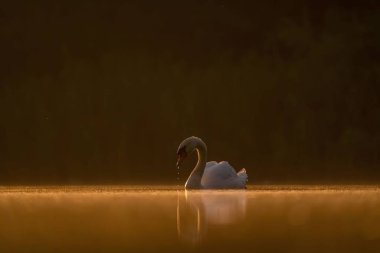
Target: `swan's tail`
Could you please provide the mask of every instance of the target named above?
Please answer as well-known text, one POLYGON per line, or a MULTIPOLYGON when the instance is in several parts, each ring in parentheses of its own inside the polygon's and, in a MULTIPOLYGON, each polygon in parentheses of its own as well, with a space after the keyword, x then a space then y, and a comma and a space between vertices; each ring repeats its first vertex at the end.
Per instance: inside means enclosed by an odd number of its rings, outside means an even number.
POLYGON ((245 168, 244 168, 240 170, 237 174, 240 182, 245 186, 248 180, 248 176, 246 172, 245 168))

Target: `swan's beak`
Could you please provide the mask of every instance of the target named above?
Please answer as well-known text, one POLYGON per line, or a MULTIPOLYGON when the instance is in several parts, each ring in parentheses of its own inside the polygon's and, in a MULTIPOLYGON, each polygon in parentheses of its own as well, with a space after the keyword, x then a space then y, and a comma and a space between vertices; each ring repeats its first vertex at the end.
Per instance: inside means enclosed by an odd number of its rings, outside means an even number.
POLYGON ((182 163, 183 159, 183 157, 182 159, 180 155, 178 155, 177 162, 176 163, 176 167, 179 168, 182 163))
POLYGON ((187 156, 187 154, 182 152, 183 153, 178 154, 177 156, 177 160, 176 167, 178 168, 180 167, 182 163, 185 159, 187 156))
POLYGON ((182 147, 182 148, 178 150, 177 155, 177 161, 176 165, 178 169, 179 167, 182 163, 185 158, 187 157, 187 153, 186 152, 185 147, 182 147))

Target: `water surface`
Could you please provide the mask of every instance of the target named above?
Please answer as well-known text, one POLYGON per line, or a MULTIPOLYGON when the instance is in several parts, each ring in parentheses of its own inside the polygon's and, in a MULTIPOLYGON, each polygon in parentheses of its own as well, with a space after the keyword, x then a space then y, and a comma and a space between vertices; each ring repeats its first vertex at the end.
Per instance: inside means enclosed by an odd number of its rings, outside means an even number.
POLYGON ((196 252, 241 252, 245 251, 256 252, 380 252, 380 188, 375 186, 257 186, 241 191, 186 191, 170 186, 92 186, 78 187, 0 187, 0 252, 196 252))

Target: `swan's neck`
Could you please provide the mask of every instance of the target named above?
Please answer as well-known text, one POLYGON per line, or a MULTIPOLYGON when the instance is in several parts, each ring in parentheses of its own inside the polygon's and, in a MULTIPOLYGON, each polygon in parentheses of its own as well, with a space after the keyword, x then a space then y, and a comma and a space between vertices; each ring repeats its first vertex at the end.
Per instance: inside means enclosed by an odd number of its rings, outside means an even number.
POLYGON ((195 149, 197 152, 198 159, 197 163, 195 167, 191 173, 185 185, 186 190, 187 189, 198 189, 202 188, 201 181, 206 165, 207 157, 207 149, 205 143, 201 142, 199 142, 195 149))

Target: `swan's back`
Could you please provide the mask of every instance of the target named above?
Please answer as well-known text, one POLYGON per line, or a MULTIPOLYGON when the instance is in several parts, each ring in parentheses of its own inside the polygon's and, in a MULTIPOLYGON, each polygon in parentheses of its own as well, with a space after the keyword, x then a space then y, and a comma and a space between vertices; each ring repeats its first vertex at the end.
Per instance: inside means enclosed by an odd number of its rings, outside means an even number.
POLYGON ((207 163, 201 182, 203 188, 210 189, 241 189, 246 187, 247 175, 245 169, 242 170, 237 173, 233 167, 227 162, 223 161, 219 163, 213 161, 207 163))

